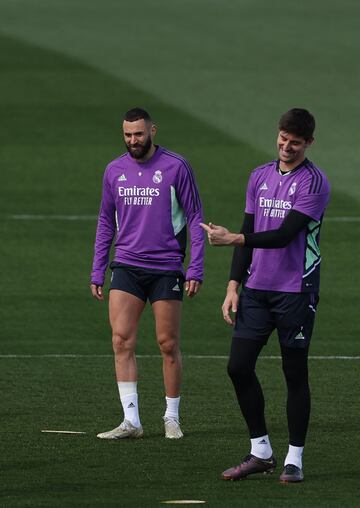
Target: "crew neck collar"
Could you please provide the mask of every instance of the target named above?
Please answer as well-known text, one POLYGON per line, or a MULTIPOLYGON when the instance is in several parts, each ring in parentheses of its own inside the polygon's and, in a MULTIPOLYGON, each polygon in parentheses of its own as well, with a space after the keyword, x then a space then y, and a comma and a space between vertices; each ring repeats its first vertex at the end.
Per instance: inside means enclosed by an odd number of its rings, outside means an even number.
POLYGON ((276 171, 277 171, 279 175, 284 176, 288 176, 286 175, 292 174, 304 166, 309 162, 307 158, 305 158, 301 163, 291 170, 289 171, 283 172, 280 168, 280 160, 278 159, 276 163, 276 171))

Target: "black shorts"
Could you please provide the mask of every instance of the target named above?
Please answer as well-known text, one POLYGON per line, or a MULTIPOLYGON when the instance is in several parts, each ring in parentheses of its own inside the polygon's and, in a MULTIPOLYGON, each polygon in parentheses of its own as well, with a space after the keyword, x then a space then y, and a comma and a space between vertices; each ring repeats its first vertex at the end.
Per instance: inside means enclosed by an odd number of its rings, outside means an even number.
POLYGON ((311 339, 315 318, 316 309, 319 298, 317 293, 291 293, 259 290, 243 287, 241 291, 233 336, 238 338, 258 340, 266 344, 271 333, 276 329, 278 334, 280 344, 286 347, 297 348, 304 348, 308 347, 311 339))
POLYGON ((145 302, 149 299, 151 304, 159 300, 178 300, 182 301, 183 297, 184 276, 181 272, 168 270, 162 270, 150 269, 127 265, 120 263, 113 262, 110 266, 112 272, 110 290, 115 289, 120 290, 132 294, 145 302))

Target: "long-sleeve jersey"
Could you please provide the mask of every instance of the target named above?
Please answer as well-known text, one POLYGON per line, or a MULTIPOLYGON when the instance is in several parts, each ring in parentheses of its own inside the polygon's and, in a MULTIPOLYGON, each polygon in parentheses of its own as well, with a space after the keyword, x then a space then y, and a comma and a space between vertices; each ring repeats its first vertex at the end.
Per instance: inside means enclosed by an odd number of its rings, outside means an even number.
POLYGON ((283 174, 279 171, 277 160, 258 168, 253 171, 250 177, 247 191, 245 212, 254 216, 254 233, 245 234, 245 245, 253 248, 251 265, 245 285, 254 289, 288 292, 315 292, 319 290, 319 278, 321 257, 319 246, 321 222, 329 197, 329 184, 325 174, 306 158, 302 164, 290 172, 283 174), (268 232, 279 229, 291 210, 297 211, 309 217, 309 222, 287 245, 280 247, 264 234, 256 234, 262 232, 268 232), (273 243, 275 248, 271 248, 273 243))
POLYGON ((186 246, 187 226, 190 234, 190 260, 186 273, 186 279, 203 281, 204 233, 199 224, 203 221, 202 207, 193 172, 187 161, 179 155, 158 146, 153 156, 147 162, 139 162, 128 153, 117 158, 108 165, 104 173, 102 198, 97 227, 91 282, 98 285, 103 285, 111 246, 115 237, 115 248, 114 261, 126 264, 150 269, 183 271, 183 264, 186 246))

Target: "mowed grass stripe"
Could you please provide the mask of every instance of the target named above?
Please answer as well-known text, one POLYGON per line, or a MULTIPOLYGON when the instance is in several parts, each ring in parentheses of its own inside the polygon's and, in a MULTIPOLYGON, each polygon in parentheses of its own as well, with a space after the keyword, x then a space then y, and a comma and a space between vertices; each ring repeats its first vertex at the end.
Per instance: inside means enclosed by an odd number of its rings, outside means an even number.
MULTIPOLYGON (((319 127, 316 137, 321 137, 313 149, 320 165, 330 171, 344 191, 357 197, 357 165, 359 150, 357 141, 358 93, 359 66, 357 62, 359 4, 353 0, 346 2, 346 8, 340 8, 338 0, 294 3, 281 0, 270 5, 266 0, 226 2, 202 0, 139 2, 86 2, 89 7, 84 13, 82 2, 2 0, 0 26, 4 32, 44 47, 50 47, 83 60, 113 76, 128 80, 132 86, 142 86, 156 96, 158 102, 166 102, 201 117, 210 124, 218 126, 229 136, 244 137, 251 142, 255 139, 266 150, 272 149, 272 137, 268 127, 275 124, 280 113, 292 104, 303 105, 315 111, 319 127), (291 66, 284 66, 278 55, 291 59, 295 49, 297 57, 296 73, 291 66), (152 56, 150 60, 144 59, 144 48, 152 56), (131 51, 124 51, 131 41, 131 51), (284 47, 283 40, 293 41, 284 47), (306 76, 305 84, 299 76, 306 76), (282 37, 273 36, 281 31, 282 37), (335 61, 337 72, 332 71, 335 61), (135 22, 136 36, 133 42, 135 22), (18 15, 24 10, 26 16, 18 15), (326 9, 326 21, 323 14, 326 9)), ((57 99, 63 99, 61 83, 57 99)), ((28 58, 27 66, 36 64, 28 58)), ((47 94, 43 94, 43 101, 49 100, 47 94)))

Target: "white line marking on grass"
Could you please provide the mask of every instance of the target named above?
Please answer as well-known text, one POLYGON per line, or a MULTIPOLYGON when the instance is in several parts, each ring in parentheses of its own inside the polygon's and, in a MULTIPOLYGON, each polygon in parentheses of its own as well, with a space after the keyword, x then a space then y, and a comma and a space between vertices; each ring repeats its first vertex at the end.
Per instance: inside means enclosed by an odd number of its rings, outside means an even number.
MULTIPOLYGON (((45 354, 41 355, 25 354, 0 354, 0 359, 30 359, 35 358, 39 359, 54 358, 74 359, 81 358, 113 358, 113 355, 109 354, 45 354)), ((360 360, 360 356, 353 356, 335 355, 321 356, 311 355, 307 358, 311 360, 360 360)), ((229 356, 225 355, 183 355, 183 359, 204 359, 227 360, 229 356)), ((268 360, 281 360, 281 355, 263 355, 259 357, 259 359, 268 360)), ((162 359, 161 355, 140 355, 136 358, 145 359, 162 359)))
POLYGON ((358 222, 360 221, 360 217, 356 216, 341 216, 327 217, 325 216, 324 220, 328 222, 358 222))
MULTIPOLYGON (((349 356, 333 355, 323 356, 309 355, 308 358, 310 360, 360 360, 360 356, 349 356)), ((269 360, 276 359, 282 359, 282 357, 280 356, 260 356, 259 359, 265 359, 269 360)))
MULTIPOLYGON (((98 216, 97 215, 67 214, 13 214, 5 217, 14 220, 54 220, 77 221, 93 221, 97 220, 98 216)), ((327 222, 360 222, 360 216, 325 216, 324 220, 327 222)))
POLYGON ((80 434, 82 435, 87 433, 85 432, 79 431, 75 431, 59 430, 41 430, 42 433, 48 433, 65 434, 80 434))

